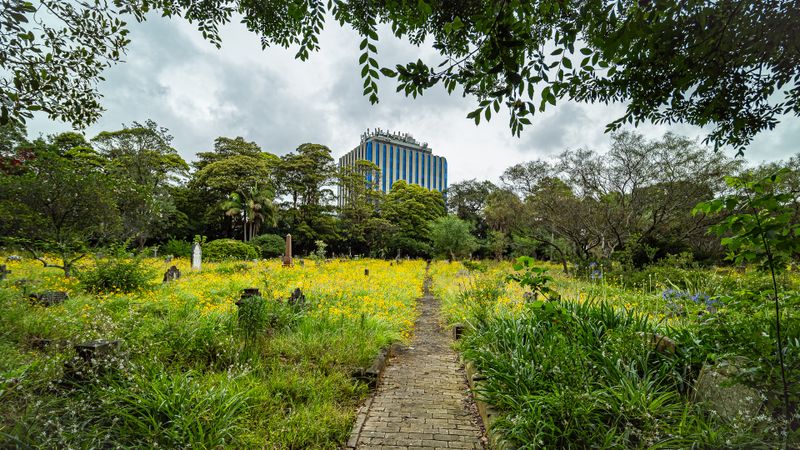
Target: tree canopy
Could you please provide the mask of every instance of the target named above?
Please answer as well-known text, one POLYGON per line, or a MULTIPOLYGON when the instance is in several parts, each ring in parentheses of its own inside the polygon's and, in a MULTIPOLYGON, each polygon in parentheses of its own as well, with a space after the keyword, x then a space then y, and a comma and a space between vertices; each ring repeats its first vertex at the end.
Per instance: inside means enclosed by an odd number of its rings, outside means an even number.
POLYGON ((16 2, 2 0, 0 47, 0 121, 21 120, 38 110, 80 126, 95 122, 101 110, 96 84, 106 66, 117 62, 128 43, 125 23, 118 18, 127 15, 143 21, 147 11, 156 10, 167 16, 183 17, 194 23, 205 38, 220 46, 219 28, 239 14, 247 28, 261 37, 262 46, 296 47, 296 57, 303 61, 320 48, 319 35, 329 18, 355 29, 361 36, 359 65, 365 94, 373 103, 378 102, 378 79, 382 76, 397 79, 397 90, 415 97, 436 85, 477 97, 478 107, 467 115, 477 123, 489 119, 503 107, 510 113, 510 130, 517 136, 534 115, 564 100, 583 102, 626 102, 626 113, 607 124, 607 130, 616 130, 625 124, 654 123, 686 123, 710 128, 708 142, 743 150, 758 132, 771 129, 787 114, 800 115, 800 0, 647 1, 637 0, 556 0, 485 2, 474 0, 439 1, 435 0, 375 2, 250 0, 140 0, 133 2, 79 2, 74 5, 50 0, 16 2), (383 68, 377 58, 380 24, 389 25, 394 36, 416 45, 431 43, 441 57, 436 61, 415 61, 383 68))

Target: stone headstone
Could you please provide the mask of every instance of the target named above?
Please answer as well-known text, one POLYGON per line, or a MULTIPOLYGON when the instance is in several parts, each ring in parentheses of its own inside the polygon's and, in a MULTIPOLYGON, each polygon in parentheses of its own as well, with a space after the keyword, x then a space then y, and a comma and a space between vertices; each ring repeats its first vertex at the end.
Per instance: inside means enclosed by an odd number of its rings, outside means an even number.
POLYGON ((22 259, 22 257, 18 255, 11 255, 6 258, 6 259, 8 262, 17 261, 21 261, 22 259))
POLYGON ((7 266, 5 264, 1 264, 3 265, 0 265, 0 281, 5 280, 8 274, 12 273, 11 272, 10 270, 7 270, 7 266))
POLYGON ((33 338, 30 340, 30 344, 33 349, 40 350, 45 350, 53 344, 53 340, 44 338, 33 338))
POLYGON ((254 297, 259 297, 261 296, 260 292, 258 288, 244 288, 240 298, 241 299, 234 303, 238 306, 241 306, 244 300, 254 297))
POLYGON ((245 288, 242 293, 241 298, 247 298, 251 297, 260 296, 260 290, 257 288, 245 288))
POLYGON ((165 263, 171 263, 173 259, 173 255, 167 255, 165 258, 165 263))
POLYGON ((194 243, 192 247, 192 267, 191 265, 192 270, 197 270, 197 271, 201 270, 202 252, 201 247, 199 243, 194 243))
POLYGON ((305 302, 305 297, 300 288, 296 288, 289 297, 288 302, 290 305, 299 306, 304 306, 305 302))
POLYGON ((304 267, 304 260, 302 259, 299 260, 300 267, 304 267))
POLYGON ((365 276, 369 276, 369 269, 367 268, 364 269, 364 274, 365 276))
POLYGON ((174 265, 173 265, 165 272, 163 280, 163 284, 168 282, 177 280, 181 277, 181 273, 179 269, 174 265))
POLYGON ((288 267, 292 266, 292 238, 291 234, 287 234, 285 244, 285 253, 283 259, 283 266, 288 267))
POLYGON ((41 305, 47 307, 52 306, 56 304, 62 303, 68 299, 68 294, 64 291, 45 291, 40 293, 34 293, 30 295, 30 299, 32 303, 41 305))
POLYGON ((106 340, 97 340, 76 344, 74 347, 79 357, 87 363, 90 363, 95 360, 110 356, 118 347, 121 341, 117 340, 110 341, 106 340))
POLYGON ((460 340, 464 333, 465 327, 464 325, 460 323, 455 323, 457 324, 454 324, 452 329, 453 335, 453 339, 456 340, 460 340))

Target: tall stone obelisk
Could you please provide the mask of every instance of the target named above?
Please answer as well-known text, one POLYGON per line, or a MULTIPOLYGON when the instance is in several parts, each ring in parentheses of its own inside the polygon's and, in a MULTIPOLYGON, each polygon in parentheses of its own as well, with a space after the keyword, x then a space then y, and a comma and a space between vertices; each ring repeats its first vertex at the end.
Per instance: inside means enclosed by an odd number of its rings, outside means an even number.
POLYGON ((292 260, 292 238, 291 234, 286 234, 285 254, 283 258, 283 267, 291 267, 293 263, 292 260))

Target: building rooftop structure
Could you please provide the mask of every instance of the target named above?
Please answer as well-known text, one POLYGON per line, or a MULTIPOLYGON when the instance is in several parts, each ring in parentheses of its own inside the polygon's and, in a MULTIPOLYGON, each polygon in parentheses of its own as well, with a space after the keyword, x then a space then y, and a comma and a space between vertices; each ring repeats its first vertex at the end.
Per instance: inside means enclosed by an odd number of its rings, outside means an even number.
POLYGON ((373 130, 367 129, 367 131, 361 135, 361 143, 364 143, 371 138, 377 138, 384 141, 406 147, 412 149, 429 153, 432 151, 428 146, 427 142, 419 142, 409 133, 395 133, 377 128, 373 130))

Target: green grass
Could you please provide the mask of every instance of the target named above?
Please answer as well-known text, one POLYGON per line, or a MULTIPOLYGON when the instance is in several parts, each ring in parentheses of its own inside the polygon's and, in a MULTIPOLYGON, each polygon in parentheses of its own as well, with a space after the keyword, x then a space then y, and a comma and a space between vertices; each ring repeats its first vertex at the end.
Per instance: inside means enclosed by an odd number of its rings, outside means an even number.
POLYGON ((122 294, 99 304, 92 295, 76 294, 65 304, 49 308, 34 307, 12 290, 0 289, 0 392, 0 447, 73 448, 339 448, 350 434, 357 406, 367 396, 368 386, 352 377, 355 368, 368 366, 380 348, 400 338, 400 333, 374 317, 330 317, 324 314, 308 315, 283 303, 271 301, 261 322, 255 321, 254 337, 246 338, 235 313, 201 314, 197 307, 181 300, 140 302, 122 294), (33 337, 73 342, 109 336, 123 340, 121 351, 80 383, 70 382, 63 367, 75 355, 68 343, 42 350, 31 347, 33 337), (92 314, 82 315, 87 305, 92 307, 92 314))
MULTIPOLYGON (((652 269, 646 276, 648 284, 628 285, 608 274, 602 278, 567 276, 552 266, 553 287, 562 294, 562 300, 541 307, 541 303, 526 304, 521 288, 502 279, 511 269, 509 264, 490 264, 487 271, 465 273, 462 267, 440 265, 434 268, 434 287, 442 297, 446 320, 468 324, 465 338, 458 348, 484 377, 476 395, 501 411, 491 431, 514 448, 775 448, 784 446, 783 423, 777 419, 781 388, 775 344, 774 311, 758 289, 766 280, 764 273, 698 269, 652 269), (705 405, 691 401, 695 381, 702 366, 742 356, 750 362, 736 381, 757 389, 766 399, 761 413, 747 420, 718 418, 705 405), (676 354, 659 353, 647 341, 651 333, 668 336, 677 343, 676 354), (718 301, 716 313, 705 311, 707 304, 690 299, 698 291, 718 301), (678 298, 661 295, 667 289, 689 293, 678 298)), ((797 284, 795 274, 786 275, 783 324, 790 379, 800 379, 800 321, 796 313, 800 297, 793 289, 797 284)), ((790 394, 795 406, 800 399, 800 386, 794 383, 790 394)), ((789 447, 800 445, 800 437, 795 430, 787 438, 789 447)))

